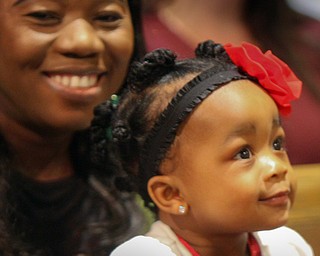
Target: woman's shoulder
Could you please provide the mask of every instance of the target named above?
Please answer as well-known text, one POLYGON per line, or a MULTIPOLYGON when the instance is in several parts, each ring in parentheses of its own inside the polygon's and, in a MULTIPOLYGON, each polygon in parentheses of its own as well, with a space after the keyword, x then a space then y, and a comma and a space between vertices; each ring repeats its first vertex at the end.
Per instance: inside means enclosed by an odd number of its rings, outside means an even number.
POLYGON ((290 228, 284 226, 271 230, 259 231, 254 233, 254 235, 260 245, 261 250, 263 255, 280 255, 301 256, 314 256, 313 251, 311 247, 304 239, 299 233, 290 228))

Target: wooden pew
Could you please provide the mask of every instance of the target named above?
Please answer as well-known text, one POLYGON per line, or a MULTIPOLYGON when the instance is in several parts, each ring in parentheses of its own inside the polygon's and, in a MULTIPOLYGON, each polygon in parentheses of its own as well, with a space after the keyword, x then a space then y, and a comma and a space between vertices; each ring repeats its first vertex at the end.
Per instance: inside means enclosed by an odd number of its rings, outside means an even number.
POLYGON ((295 202, 291 212, 287 226, 291 227, 300 233, 314 249, 315 255, 320 255, 320 187, 320 164, 313 164, 311 165, 300 165, 294 166, 298 181, 298 190, 295 202))

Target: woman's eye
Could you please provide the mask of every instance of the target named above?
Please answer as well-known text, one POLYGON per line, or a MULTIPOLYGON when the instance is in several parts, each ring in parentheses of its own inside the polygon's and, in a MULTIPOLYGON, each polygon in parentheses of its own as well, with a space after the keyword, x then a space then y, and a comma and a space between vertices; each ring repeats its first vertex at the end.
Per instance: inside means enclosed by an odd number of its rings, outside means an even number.
POLYGON ((252 153, 250 149, 248 148, 244 148, 242 149, 236 154, 235 159, 239 160, 242 159, 250 159, 252 157, 252 153))
POLYGON ((47 11, 36 11, 38 12, 33 12, 26 15, 26 16, 30 17, 35 20, 39 23, 43 24, 44 25, 50 25, 58 23, 60 20, 59 16, 55 13, 47 11))
POLYGON ((122 17, 119 13, 113 12, 109 13, 107 13, 98 15, 95 19, 96 21, 108 23, 112 23, 117 21, 121 19, 122 19, 122 17))
POLYGON ((284 150, 284 139, 281 137, 276 138, 273 142, 273 146, 272 144, 274 150, 279 150, 277 151, 284 150))

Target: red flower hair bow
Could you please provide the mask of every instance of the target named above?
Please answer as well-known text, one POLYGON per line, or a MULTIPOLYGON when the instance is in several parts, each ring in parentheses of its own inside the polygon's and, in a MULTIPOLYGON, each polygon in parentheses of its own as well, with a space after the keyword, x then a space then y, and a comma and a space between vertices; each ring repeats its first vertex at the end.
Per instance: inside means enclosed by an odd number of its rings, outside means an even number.
POLYGON ((288 65, 274 55, 270 50, 264 53, 256 46, 248 43, 244 43, 240 46, 234 46, 231 44, 226 44, 224 48, 233 62, 244 71, 253 77, 257 78, 260 84, 274 100, 278 106, 279 110, 282 114, 289 114, 291 110, 290 102, 300 97, 302 87, 302 83, 288 66, 288 65))

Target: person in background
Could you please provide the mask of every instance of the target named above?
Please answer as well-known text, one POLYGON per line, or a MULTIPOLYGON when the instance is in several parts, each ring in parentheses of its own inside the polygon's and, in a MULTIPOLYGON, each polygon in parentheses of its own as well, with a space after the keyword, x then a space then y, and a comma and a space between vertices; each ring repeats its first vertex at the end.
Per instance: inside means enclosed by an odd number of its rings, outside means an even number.
MULTIPOLYGON (((112 119, 111 128, 100 124, 100 129, 110 130, 101 139, 100 148, 104 147, 109 154, 105 156, 105 162, 112 161, 116 167, 115 184, 120 190, 125 189, 139 192, 145 202, 157 215, 158 219, 145 236, 137 236, 115 249, 110 256, 134 255, 150 255, 213 256, 217 255, 258 256, 279 255, 302 256, 313 255, 312 249, 298 233, 285 226, 296 194, 296 179, 285 148, 285 132, 281 124, 281 118, 289 114, 291 110, 290 102, 300 97, 302 83, 288 66, 269 51, 265 53, 252 44, 244 43, 240 46, 216 44, 212 41, 205 41, 195 49, 196 58, 177 60, 174 52, 166 49, 158 49, 149 53, 139 62, 135 62, 129 72, 128 79, 129 90, 121 96, 120 102, 112 119)), ((101 119, 114 104, 107 101, 101 105, 94 119, 101 119)))
POLYGON ((318 20, 320 20, 320 6, 318 1, 316 0, 286 0, 286 1, 290 7, 298 12, 318 20))
POLYGON ((147 51, 162 47, 168 48, 176 51, 179 57, 192 57, 193 49, 198 42, 212 38, 222 43, 230 42, 238 44, 244 41, 253 43, 264 50, 271 49, 275 54, 288 63, 305 85, 300 100, 293 103, 293 114, 289 117, 283 119, 283 125, 286 130, 288 154, 293 164, 320 163, 320 145, 317 140, 320 127, 320 75, 320 21, 301 14, 291 9, 285 0, 201 0, 197 1, 189 0, 170 0, 160 1, 145 1, 145 11, 143 17, 143 25, 147 51))
POLYGON ((0 189, 0 255, 52 255, 56 256, 87 255, 108 255, 115 246, 132 236, 141 233, 145 222, 144 215, 132 196, 126 193, 120 193, 114 190, 109 177, 112 170, 102 171, 95 165, 91 163, 88 128, 93 116, 93 107, 121 89, 124 83, 129 63, 144 51, 140 25, 140 1, 134 0, 99 1, 85 0, 60 1, 56 0, 0 0, 0 189))

